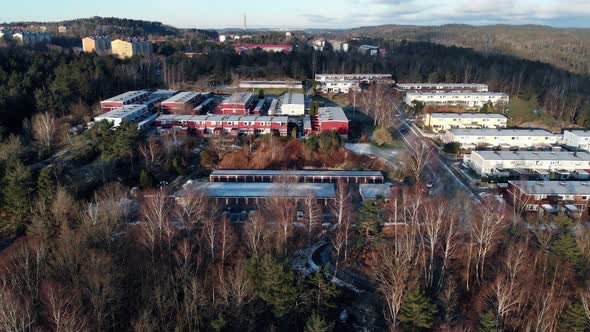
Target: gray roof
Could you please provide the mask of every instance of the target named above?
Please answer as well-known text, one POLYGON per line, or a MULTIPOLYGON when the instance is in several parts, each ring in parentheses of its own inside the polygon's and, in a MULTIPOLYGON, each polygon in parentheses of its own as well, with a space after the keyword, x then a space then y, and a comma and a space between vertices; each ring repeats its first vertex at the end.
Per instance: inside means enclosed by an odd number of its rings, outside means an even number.
POLYGON ((508 95, 504 93, 494 92, 473 92, 461 91, 441 92, 436 91, 428 92, 411 91, 406 94, 408 96, 414 95, 421 96, 476 96, 487 97, 485 96, 492 97, 508 97, 508 95))
POLYGON ((191 100, 200 95, 200 93, 187 91, 188 92, 182 92, 175 95, 164 101, 163 103, 185 103, 191 100))
POLYGON ((578 153, 563 151, 554 152, 550 151, 473 151, 472 154, 477 154, 486 160, 552 160, 583 161, 587 162, 590 161, 590 153, 586 152, 576 152, 578 153))
POLYGON ((234 93, 223 101, 224 104, 241 104, 245 103, 253 97, 253 93, 234 93))
POLYGON ((542 129, 503 129, 484 128, 480 129, 454 129, 448 130, 456 136, 536 136, 543 137, 545 136, 552 137, 556 136, 554 134, 546 130, 542 129))
POLYGON ((348 119, 345 114, 342 108, 340 107, 322 107, 318 110, 320 121, 331 121, 348 122, 348 119))
POLYGON ((159 116, 158 120, 165 121, 254 121, 277 122, 288 122, 288 116, 276 116, 240 115, 224 115, 220 114, 208 115, 187 115, 167 114, 159 116))
POLYGON ((223 176, 247 176, 281 176, 285 175, 296 176, 325 176, 338 177, 354 176, 383 177, 382 171, 372 171, 340 170, 214 170, 210 175, 223 176))
POLYGON ((132 104, 118 107, 106 113, 99 115, 95 117, 95 121, 99 121, 103 119, 107 119, 120 118, 122 119, 127 117, 130 115, 140 111, 147 111, 147 106, 142 104, 132 104))
POLYGON ((500 114, 486 113, 430 113, 430 116, 434 118, 473 118, 477 119, 484 118, 503 119, 507 119, 506 116, 500 114))
POLYGON ((459 88, 463 87, 474 88, 486 88, 489 86, 486 84, 480 84, 460 83, 398 83, 397 86, 404 88, 418 87, 431 88, 459 88))
POLYGON ((104 100, 104 102, 125 102, 134 98, 139 97, 148 93, 146 90, 140 90, 136 91, 129 91, 119 95, 112 97, 108 99, 104 100))
POLYGON ((392 193, 392 189, 393 185, 390 183, 385 183, 381 184, 359 184, 359 191, 363 199, 376 199, 380 197, 385 198, 389 198, 392 193))
POLYGON ((525 194, 548 195, 590 195, 590 183, 583 181, 569 181, 565 182, 555 181, 508 181, 513 185, 519 187, 525 194))
POLYGON ((572 129, 570 130, 566 130, 563 132, 570 132, 580 137, 590 137, 590 129, 572 129))
POLYGON ((208 197, 228 198, 265 197, 305 197, 312 191, 317 198, 335 198, 335 188, 333 184, 321 183, 291 183, 287 184, 269 183, 243 183, 201 182, 190 184, 186 190, 201 192, 208 197))
POLYGON ((281 97, 281 101, 283 105, 287 104, 291 104, 304 105, 305 103, 305 99, 303 94, 301 93, 286 93, 281 97))

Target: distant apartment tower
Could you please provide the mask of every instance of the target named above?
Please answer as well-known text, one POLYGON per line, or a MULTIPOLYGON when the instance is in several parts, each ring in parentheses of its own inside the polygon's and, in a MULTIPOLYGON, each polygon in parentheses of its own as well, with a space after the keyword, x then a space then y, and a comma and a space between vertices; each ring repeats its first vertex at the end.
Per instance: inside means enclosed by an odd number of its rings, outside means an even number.
POLYGON ((86 37, 82 39, 83 51, 89 53, 95 52, 99 54, 106 54, 111 52, 111 44, 112 40, 108 37, 90 36, 91 37, 86 37))
POLYGON ((19 31, 12 34, 12 38, 19 43, 25 45, 30 45, 40 43, 47 43, 51 41, 51 37, 50 33, 42 32, 19 31))
POLYGON ((120 58, 129 58, 135 56, 151 56, 153 53, 152 45, 150 41, 139 39, 131 38, 133 39, 116 39, 111 42, 111 46, 112 54, 120 58))

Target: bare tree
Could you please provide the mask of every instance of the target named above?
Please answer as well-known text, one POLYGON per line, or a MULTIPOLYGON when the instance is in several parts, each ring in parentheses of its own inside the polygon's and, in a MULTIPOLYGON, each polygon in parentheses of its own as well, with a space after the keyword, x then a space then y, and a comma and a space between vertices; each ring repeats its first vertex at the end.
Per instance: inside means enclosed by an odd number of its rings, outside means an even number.
POLYGON ((35 321, 33 309, 29 301, 21 299, 14 295, 14 292, 5 284, 0 286, 0 330, 5 331, 28 331, 35 321))
POLYGON ((436 269, 435 264, 437 253, 440 247, 440 242, 442 241, 445 229, 444 230, 445 223, 446 205, 441 202, 429 202, 424 209, 423 217, 424 241, 422 241, 424 248, 424 253, 426 253, 428 257, 424 269, 426 286, 432 288, 435 283, 435 278, 434 274, 436 269))
POLYGON ((44 153, 49 153, 53 147, 55 139, 56 130, 56 126, 55 119, 53 115, 47 112, 43 113, 38 113, 33 116, 32 121, 32 127, 33 135, 35 139, 38 143, 44 153))
POLYGON ((206 217, 207 213, 211 213, 216 214, 216 207, 207 203, 207 198, 200 192, 191 191, 177 200, 177 205, 174 211, 176 219, 183 224, 183 226, 189 230, 189 238, 190 236, 190 232, 193 227, 203 222, 206 217))
POLYGON ((224 216, 221 221, 221 225, 218 228, 219 233, 218 237, 219 243, 219 249, 221 268, 223 272, 225 264, 226 259, 231 253, 233 245, 233 241, 234 235, 232 227, 228 218, 224 216))
POLYGON ((415 182, 421 182, 423 179, 424 173, 430 162, 432 158, 432 151, 429 145, 425 142, 420 140, 416 140, 407 151, 405 162, 407 168, 412 177, 417 181, 415 182))
POLYGON ((267 202, 267 209, 275 220, 281 232, 280 243, 283 248, 283 254, 286 255, 288 242, 292 228, 292 223, 296 217, 297 209, 297 203, 290 195, 292 188, 291 184, 286 180, 281 179, 275 185, 273 197, 270 198, 267 202))
POLYGON ((331 204, 330 209, 332 215, 335 219, 336 225, 340 225, 350 214, 351 204, 351 200, 352 196, 350 192, 346 183, 342 182, 338 182, 337 187, 335 201, 331 204))
POLYGON ((88 329, 88 322, 84 319, 84 315, 78 302, 73 295, 67 294, 63 288, 55 284, 50 284, 45 287, 43 301, 46 305, 50 320, 54 326, 54 331, 58 332, 77 331, 83 331, 88 329))
POLYGON ((321 213, 321 209, 318 203, 314 193, 310 191, 306 196, 303 201, 303 205, 304 215, 303 222, 305 226, 307 238, 307 245, 310 246, 312 241, 316 238, 316 233, 320 225, 322 217, 321 213))
POLYGON ((513 225, 517 224, 518 219, 520 219, 527 208, 531 200, 531 196, 526 194, 522 191, 516 187, 513 187, 509 192, 511 199, 512 197, 513 213, 513 225))
POLYGON ((215 215, 208 215, 204 220, 202 230, 202 235, 205 240, 208 250, 211 256, 211 264, 215 263, 215 258, 216 248, 218 232, 217 227, 218 227, 217 223, 217 219, 215 215))
POLYGON ((268 231, 268 225, 262 212, 259 210, 252 214, 249 218, 245 226, 245 231, 246 245, 253 257, 260 257, 261 251, 261 247, 263 247, 263 242, 265 235, 268 231))
POLYGON ((152 261, 155 257, 156 250, 162 251, 164 243, 167 243, 170 255, 171 253, 171 241, 174 234, 174 226, 171 222, 172 205, 165 191, 159 190, 144 196, 144 200, 142 205, 143 233, 143 240, 145 245, 150 249, 152 256, 152 261))
POLYGON ((139 145, 139 153, 144 157, 145 166, 147 170, 152 171, 161 164, 164 159, 164 150, 161 144, 155 137, 151 137, 147 142, 139 145))

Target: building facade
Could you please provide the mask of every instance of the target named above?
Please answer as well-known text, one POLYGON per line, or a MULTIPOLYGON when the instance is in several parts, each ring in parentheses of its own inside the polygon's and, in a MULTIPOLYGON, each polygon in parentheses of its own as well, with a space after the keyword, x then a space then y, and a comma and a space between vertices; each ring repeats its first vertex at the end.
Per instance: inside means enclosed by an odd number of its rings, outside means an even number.
POLYGON ((305 113, 306 103, 304 94, 300 93, 286 93, 280 97, 279 106, 278 106, 280 110, 279 114, 287 116, 303 116, 305 113))
POLYGON ((111 53, 111 44, 112 40, 108 37, 103 37, 99 36, 95 37, 91 35, 90 37, 86 37, 82 39, 83 51, 89 53, 95 52, 98 54, 107 54, 111 53))
POLYGON ((274 134, 282 136, 287 136, 288 130, 288 117, 279 116, 275 117, 269 116, 257 116, 251 115, 247 116, 227 115, 162 115, 156 119, 155 124, 159 133, 163 134, 171 132, 177 132, 182 134, 193 135, 198 137, 221 136, 225 135, 236 136, 241 134, 246 135, 251 135, 274 134))
POLYGON ((530 212, 535 211, 555 212, 562 211, 573 217, 579 217, 588 210, 588 205, 590 201, 590 183, 585 181, 569 181, 565 182, 557 181, 509 181, 508 186, 503 194, 507 201, 517 205, 530 212))
POLYGON ((449 92, 453 91, 460 92, 488 92, 488 85, 484 84, 477 84, 459 83, 455 84, 441 83, 399 83, 396 85, 396 89, 402 91, 425 91, 429 92, 433 91, 444 92, 449 92))
POLYGON ((575 129, 571 130, 564 130, 562 139, 561 143, 571 148, 580 150, 589 151, 590 149, 590 130, 586 129, 575 129))
POLYGON ((214 170, 210 176, 210 182, 260 182, 269 183, 284 180, 295 183, 337 183, 339 182, 361 184, 375 184, 384 182, 384 175, 379 171, 365 171, 343 170, 214 170))
POLYGON ((17 42, 24 45, 31 45, 41 43, 47 43, 51 42, 51 36, 49 33, 45 32, 18 31, 17 31, 12 34, 12 38, 17 42))
POLYGON ((132 38, 130 39, 116 39, 111 42, 111 46, 112 54, 120 58, 129 58, 135 56, 151 56, 153 53, 152 44, 150 41, 132 38))
POLYGON ((180 92, 165 100, 161 104, 162 108, 166 111, 171 113, 180 114, 192 114, 195 107, 200 103, 207 99, 209 94, 204 94, 197 92, 180 92))
POLYGON ((320 133, 326 131, 334 131, 344 138, 348 138, 349 126, 349 121, 342 108, 340 107, 321 107, 318 111, 318 115, 312 116, 306 115, 304 118, 304 134, 320 133))
POLYGON ((244 89, 302 89, 303 87, 301 81, 240 81, 239 88, 244 89))
POLYGON ((483 92, 407 92, 404 101, 407 105, 412 105, 412 102, 417 101, 421 102, 427 105, 438 106, 460 106, 469 109, 477 109, 482 107, 489 102, 490 102, 494 105, 500 104, 507 105, 509 101, 509 96, 503 93, 483 92))
POLYGON ((266 52, 273 53, 282 52, 287 53, 293 51, 293 46, 288 44, 236 44, 235 47, 235 52, 239 54, 257 49, 260 49, 266 52))
POLYGON ((459 143, 462 148, 471 149, 475 149, 479 147, 528 148, 537 148, 551 146, 557 144, 559 136, 545 130, 539 129, 450 129, 443 135, 442 140, 445 143, 459 143))
POLYGON ((111 123, 114 127, 118 127, 124 121, 130 121, 136 123, 138 123, 150 116, 151 114, 147 105, 139 104, 130 104, 112 110, 104 114, 95 117, 94 120, 96 122, 103 121, 107 121, 111 123))
POLYGON ((455 128, 505 128, 507 125, 507 117, 499 114, 477 113, 428 113, 423 116, 423 121, 425 126, 430 128, 435 131, 444 131, 455 128))
POLYGON ((361 82, 384 81, 392 81, 392 74, 372 74, 362 73, 360 74, 315 74, 315 80, 319 82, 332 81, 354 81, 361 82))
POLYGON ((510 170, 521 169, 535 171, 548 172, 563 171, 570 172, 590 170, 590 154, 586 152, 569 152, 561 151, 557 152, 543 151, 474 151, 470 154, 464 156, 464 162, 475 172, 481 176, 492 176, 502 172, 504 170, 510 170))
POLYGON ((215 112, 216 114, 235 115, 246 115, 251 114, 258 102, 258 95, 251 93, 235 93, 230 96, 222 101, 218 106, 215 112))
POLYGON ((136 91, 129 91, 119 95, 112 97, 101 102, 101 107, 104 112, 107 112, 113 109, 132 104, 139 104, 143 101, 149 98, 150 94, 147 90, 138 90, 136 91))

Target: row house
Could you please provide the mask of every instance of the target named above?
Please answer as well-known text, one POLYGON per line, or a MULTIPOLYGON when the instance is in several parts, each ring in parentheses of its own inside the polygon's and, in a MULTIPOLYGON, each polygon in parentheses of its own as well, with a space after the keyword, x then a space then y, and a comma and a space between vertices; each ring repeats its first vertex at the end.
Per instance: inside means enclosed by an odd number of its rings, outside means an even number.
POLYGON ((237 116, 215 115, 162 115, 156 119, 155 125, 160 133, 164 133, 173 131, 189 135, 194 135, 200 137, 229 135, 236 136, 240 134, 249 135, 276 134, 282 136, 287 136, 288 130, 288 117, 276 116, 278 117, 264 116, 237 116))
POLYGON ((428 113, 423 116, 422 120, 425 126, 437 132, 440 131, 445 131, 454 128, 505 128, 507 125, 507 117, 501 114, 479 113, 428 113))
POLYGON ((533 148, 548 147, 557 144, 558 140, 558 136, 544 129, 451 129, 442 136, 443 143, 459 143, 462 149, 475 149, 480 147, 523 148, 533 148))
POLYGON ((404 101, 407 105, 411 105, 415 101, 421 102, 427 105, 438 106, 461 106, 469 109, 480 108, 489 102, 490 102, 494 105, 501 104, 507 105, 509 101, 509 96, 503 93, 487 92, 438 92, 407 92, 404 101))
POLYGON ((398 83, 395 88, 399 91, 430 91, 449 92, 453 91, 460 92, 458 91, 469 92, 488 92, 488 85, 484 84, 455 83, 398 83))

